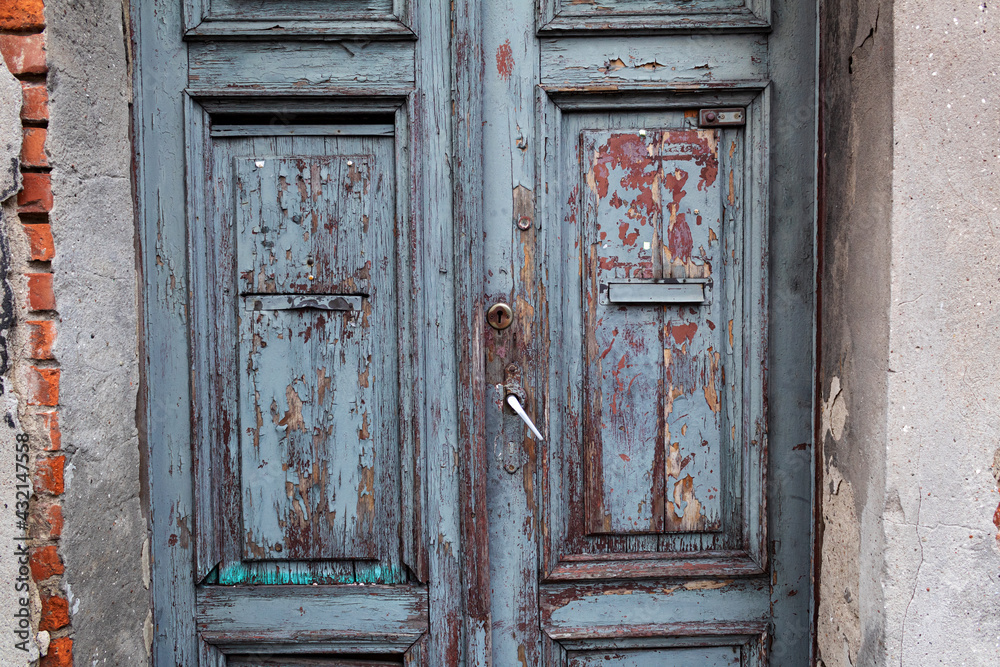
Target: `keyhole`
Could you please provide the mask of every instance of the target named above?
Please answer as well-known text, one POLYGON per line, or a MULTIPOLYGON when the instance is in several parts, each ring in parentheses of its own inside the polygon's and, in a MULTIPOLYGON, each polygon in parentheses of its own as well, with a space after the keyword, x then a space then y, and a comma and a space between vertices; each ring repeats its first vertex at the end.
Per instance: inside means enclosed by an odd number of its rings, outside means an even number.
POLYGON ((490 308, 487 314, 487 320, 491 327, 497 330, 501 330, 507 328, 512 323, 512 312, 509 306, 504 303, 497 303, 490 308))

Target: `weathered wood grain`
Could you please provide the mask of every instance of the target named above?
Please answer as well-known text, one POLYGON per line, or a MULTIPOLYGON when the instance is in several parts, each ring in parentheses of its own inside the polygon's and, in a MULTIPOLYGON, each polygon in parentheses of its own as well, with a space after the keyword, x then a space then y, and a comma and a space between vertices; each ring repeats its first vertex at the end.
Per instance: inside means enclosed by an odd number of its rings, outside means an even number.
POLYGON ((770 0, 696 0, 681 3, 661 2, 654 0, 606 0, 602 2, 578 2, 574 0, 538 0, 540 33, 580 34, 618 32, 626 32, 631 35, 696 30, 714 30, 739 29, 744 31, 763 30, 770 25, 770 0))
POLYGON ((414 79, 414 47, 412 42, 339 40, 303 42, 241 41, 237 42, 219 41, 193 42, 189 47, 189 84, 192 88, 209 87, 233 91, 242 89, 256 91, 270 85, 293 89, 307 87, 313 91, 382 85, 412 86, 414 79))
POLYGON ((425 664, 456 667, 462 663, 465 638, 461 482, 458 476, 464 450, 459 438, 458 346, 461 332, 457 331, 456 245, 453 157, 456 138, 454 112, 463 110, 451 94, 458 47, 453 41, 451 9, 446 3, 418 2, 414 9, 414 28, 419 38, 415 46, 416 90, 413 99, 413 130, 410 158, 413 162, 413 209, 415 229, 420 230, 420 237, 413 247, 413 282, 416 301, 413 331, 423 342, 416 381, 423 391, 416 402, 420 449, 427 470, 420 489, 427 508, 421 530, 428 545, 427 578, 430 583, 430 629, 424 658, 425 664))
POLYGON ((595 86, 605 90, 643 86, 691 84, 711 84, 715 82, 762 81, 767 79, 767 39, 756 35, 736 34, 707 36, 701 35, 677 36, 669 38, 655 37, 633 37, 626 40, 602 36, 587 38, 547 38, 541 40, 541 83, 549 88, 595 86))
POLYGON ((150 566, 150 593, 155 602, 153 608, 152 662, 157 665, 198 664, 199 654, 194 622, 194 586, 191 579, 194 563, 194 502, 192 470, 190 378, 189 374, 187 237, 185 231, 187 204, 185 197, 184 100, 179 93, 186 84, 186 50, 173 36, 182 32, 178 3, 156 0, 132 8, 134 54, 143 67, 135 67, 133 128, 135 138, 137 227, 140 250, 139 275, 142 282, 140 379, 139 432, 147 459, 146 481, 148 485, 151 553, 150 566))
POLYGON ((198 591, 196 625, 203 640, 227 649, 241 644, 294 645, 292 652, 301 652, 303 646, 336 643, 360 645, 369 644, 378 645, 384 651, 403 652, 427 630, 428 597, 426 591, 410 587, 356 586, 323 586, 207 587, 198 591))
POLYGON ((593 667, 599 665, 610 667, 686 667, 690 665, 699 665, 699 667, 742 667, 740 647, 710 647, 708 648, 668 648, 607 650, 594 652, 572 652, 567 663, 567 667, 593 667))
POLYGON ((487 471, 489 462, 484 414, 486 410, 484 327, 482 314, 486 307, 484 296, 484 247, 481 242, 485 233, 483 184, 484 180, 483 104, 484 68, 482 35, 483 3, 463 2, 454 5, 452 46, 454 104, 452 121, 454 159, 456 178, 453 191, 455 276, 459 414, 461 518, 461 529, 463 548, 464 662, 468 667, 489 666, 492 659, 491 574, 487 471))

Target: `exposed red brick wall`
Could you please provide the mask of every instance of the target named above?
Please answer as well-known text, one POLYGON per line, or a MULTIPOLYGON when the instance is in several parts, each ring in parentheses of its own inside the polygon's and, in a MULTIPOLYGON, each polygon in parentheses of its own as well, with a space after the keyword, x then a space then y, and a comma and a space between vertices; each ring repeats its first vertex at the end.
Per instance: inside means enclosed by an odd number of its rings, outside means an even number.
POLYGON ((41 658, 40 667, 71 667, 73 663, 71 615, 63 584, 64 566, 59 550, 63 521, 61 498, 64 491, 65 457, 63 453, 58 419, 60 371, 54 351, 58 330, 57 298, 53 291, 51 262, 56 256, 56 248, 49 222, 49 214, 54 205, 46 146, 48 122, 47 64, 44 0, 0 0, 0 56, 6 66, 22 83, 23 105, 20 114, 23 138, 20 155, 23 187, 17 198, 18 210, 27 241, 29 269, 27 273, 26 321, 19 323, 25 330, 29 362, 24 374, 29 420, 34 420, 34 434, 32 438, 33 480, 34 492, 29 509, 30 570, 39 592, 41 607, 39 617, 34 619, 37 629, 50 631, 51 639, 47 654, 41 658))

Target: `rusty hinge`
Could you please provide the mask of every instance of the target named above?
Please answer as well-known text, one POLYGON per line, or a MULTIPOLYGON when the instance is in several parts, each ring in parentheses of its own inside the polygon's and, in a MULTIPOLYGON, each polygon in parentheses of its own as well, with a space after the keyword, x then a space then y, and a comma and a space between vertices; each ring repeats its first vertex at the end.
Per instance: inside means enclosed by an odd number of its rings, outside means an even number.
POLYGON ((740 126, 746 125, 746 113, 744 108, 712 108, 712 109, 699 109, 699 127, 740 126))

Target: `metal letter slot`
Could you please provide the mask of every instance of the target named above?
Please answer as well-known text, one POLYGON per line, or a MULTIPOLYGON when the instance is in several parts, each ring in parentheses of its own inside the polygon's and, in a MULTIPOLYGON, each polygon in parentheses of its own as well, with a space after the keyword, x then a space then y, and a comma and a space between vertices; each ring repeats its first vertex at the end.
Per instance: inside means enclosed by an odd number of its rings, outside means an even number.
POLYGON ((611 283, 606 285, 607 291, 607 302, 611 303, 634 304, 658 304, 662 303, 691 304, 705 303, 704 282, 681 282, 679 283, 611 283))
POLYGON ((524 410, 518 397, 513 394, 508 394, 506 401, 508 404, 514 411, 525 423, 535 436, 538 442, 545 440, 542 435, 524 410))
POLYGON ((245 307, 250 310, 259 311, 311 309, 334 311, 361 311, 363 296, 359 295, 284 295, 268 294, 266 295, 254 295, 245 297, 245 307))

